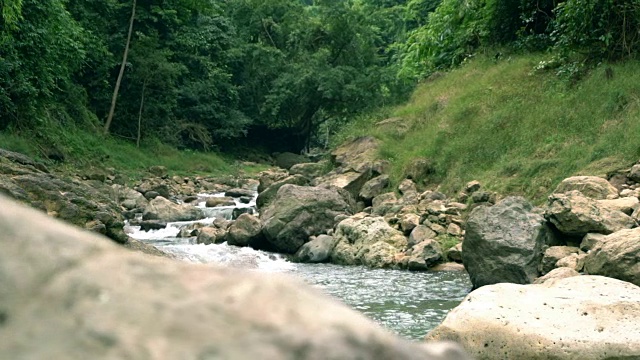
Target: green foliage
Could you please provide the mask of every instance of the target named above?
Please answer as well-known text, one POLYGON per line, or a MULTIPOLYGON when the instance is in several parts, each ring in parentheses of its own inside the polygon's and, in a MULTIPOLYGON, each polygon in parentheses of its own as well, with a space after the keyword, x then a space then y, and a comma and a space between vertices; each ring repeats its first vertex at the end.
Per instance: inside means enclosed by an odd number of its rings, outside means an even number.
POLYGON ((379 157, 392 163, 391 176, 396 185, 402 180, 403 170, 413 159, 423 157, 432 160, 436 172, 425 181, 428 187, 439 185, 444 193, 455 194, 469 181, 478 180, 488 189, 504 195, 513 194, 524 195, 541 203, 562 179, 574 175, 604 175, 608 171, 627 167, 639 159, 640 147, 632 138, 640 129, 640 64, 636 61, 598 67, 571 86, 553 74, 532 72, 531 68, 547 55, 511 55, 509 59, 495 63, 491 57, 479 56, 465 65, 419 86, 407 104, 357 118, 336 139, 347 139, 363 135, 373 135, 383 142, 379 157), (381 125, 380 120, 399 117, 395 125, 381 125))
POLYGON ((640 0, 568 0, 558 5, 556 10, 557 16, 553 36, 556 40, 556 48, 562 52, 573 51, 584 54, 589 58, 615 60, 637 56, 640 46, 640 0))

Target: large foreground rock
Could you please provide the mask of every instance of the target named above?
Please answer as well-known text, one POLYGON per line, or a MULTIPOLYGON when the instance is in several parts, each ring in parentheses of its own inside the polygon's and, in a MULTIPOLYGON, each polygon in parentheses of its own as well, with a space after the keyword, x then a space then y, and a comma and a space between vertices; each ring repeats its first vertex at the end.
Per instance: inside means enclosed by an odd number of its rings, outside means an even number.
POLYGON ((462 252, 462 261, 470 275, 474 288, 502 282, 525 284, 532 283, 538 275, 538 265, 541 259, 543 245, 547 242, 551 233, 542 216, 532 212, 532 205, 520 197, 509 197, 492 207, 482 206, 476 208, 471 212, 466 227, 466 235, 462 252))
POLYGON ((311 236, 315 236, 325 233, 334 227, 336 215, 351 213, 351 208, 337 190, 314 187, 305 187, 287 184, 281 187, 274 198, 260 215, 263 225, 263 233, 269 243, 273 246, 275 251, 294 254, 311 236))
POLYGON ((498 284, 481 288, 468 295, 461 304, 450 312, 442 323, 426 337, 432 340, 450 340, 459 342, 475 359, 579 359, 583 360, 608 359, 640 359, 640 287, 619 280, 597 276, 574 276, 557 280, 551 280, 539 285, 498 284))
POLYGON ((0 247, 0 354, 3 359, 339 359, 466 359, 456 346, 444 344, 415 344, 397 338, 356 312, 288 277, 178 262, 127 251, 98 236, 72 228, 0 196, 0 247))
POLYGON ((640 286, 640 228, 620 231, 607 236, 598 241, 595 246, 586 257, 585 262, 585 272, 596 275, 602 275, 619 279, 633 283, 640 286))
POLYGON ((579 192, 575 191, 565 194, 554 194, 549 197, 549 205, 544 216, 556 226, 559 231, 570 236, 582 237, 589 233, 595 233, 610 234, 617 231, 634 227, 636 223, 631 217, 620 211, 614 209, 593 199, 585 197, 579 192))

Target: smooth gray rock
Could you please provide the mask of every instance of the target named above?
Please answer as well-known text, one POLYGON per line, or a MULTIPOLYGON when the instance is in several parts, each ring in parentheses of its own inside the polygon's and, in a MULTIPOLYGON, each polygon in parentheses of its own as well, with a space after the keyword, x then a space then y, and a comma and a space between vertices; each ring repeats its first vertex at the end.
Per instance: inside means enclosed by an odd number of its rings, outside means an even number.
POLYGON ((305 187, 287 184, 279 189, 275 197, 260 214, 263 225, 263 232, 267 241, 279 252, 294 254, 311 236, 323 234, 334 227, 336 216, 340 214, 348 214, 353 210, 338 191, 317 187, 305 187))
POLYGON ((384 330, 367 318, 301 282, 287 276, 180 262, 129 251, 101 237, 61 223, 41 213, 0 197, 0 265, 0 353, 3 358, 16 360, 39 359, 303 359, 313 360, 330 359, 468 359, 456 345, 438 343, 419 344, 400 339, 384 330))
POLYGON ((543 217, 533 212, 533 206, 521 197, 508 197, 492 207, 482 206, 476 208, 471 212, 466 227, 466 235, 462 252, 463 263, 470 275, 474 288, 497 283, 506 282, 522 284, 530 284, 538 275, 538 266, 542 256, 542 247, 548 240, 550 232, 543 217))
POLYGON ((334 237, 326 235, 320 235, 301 246, 294 256, 294 261, 305 263, 320 263, 328 261, 336 243, 334 237))
POLYGON ((617 359, 640 359, 640 287, 627 282, 605 277, 584 275, 551 280, 539 285, 497 284, 483 287, 470 293, 459 306, 453 309, 441 324, 428 334, 427 340, 448 340, 458 342, 477 360, 530 359, 584 360, 617 359))

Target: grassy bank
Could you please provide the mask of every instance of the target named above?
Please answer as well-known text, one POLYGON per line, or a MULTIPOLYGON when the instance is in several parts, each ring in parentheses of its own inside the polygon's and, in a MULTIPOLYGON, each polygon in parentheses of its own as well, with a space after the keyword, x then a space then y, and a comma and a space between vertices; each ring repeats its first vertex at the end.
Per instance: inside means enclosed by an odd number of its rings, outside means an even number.
POLYGON ((373 116, 362 117, 344 129, 337 141, 360 135, 372 135, 384 142, 379 157, 389 160, 393 166, 392 177, 396 182, 401 179, 405 168, 412 159, 422 157, 430 159, 436 168, 427 185, 438 186, 447 193, 455 193, 468 181, 477 179, 490 189, 503 194, 522 194, 540 203, 563 178, 579 174, 602 175, 609 171, 626 167, 640 159, 640 63, 632 62, 599 66, 578 82, 571 82, 559 78, 552 72, 533 71, 545 55, 509 56, 498 61, 480 57, 449 73, 434 76, 419 86, 408 103, 398 107, 387 109, 373 116))
POLYGON ((246 162, 232 156, 210 151, 204 152, 177 149, 171 146, 154 141, 143 142, 139 148, 132 141, 113 137, 103 137, 96 132, 70 127, 46 126, 41 129, 27 132, 6 131, 0 133, 0 148, 22 153, 45 163, 51 168, 64 172, 76 171, 76 169, 105 168, 111 167, 133 179, 141 178, 149 167, 156 165, 166 166, 171 175, 190 176, 194 175, 213 176, 252 176, 265 169, 269 165, 246 162), (64 156, 64 161, 58 162, 47 159, 46 155, 52 149, 64 156))

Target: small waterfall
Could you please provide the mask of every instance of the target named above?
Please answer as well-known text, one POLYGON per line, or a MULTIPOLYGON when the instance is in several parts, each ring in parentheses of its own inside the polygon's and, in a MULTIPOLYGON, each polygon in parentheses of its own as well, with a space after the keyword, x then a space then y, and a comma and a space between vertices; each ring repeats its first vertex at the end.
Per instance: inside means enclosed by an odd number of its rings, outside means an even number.
POLYGON ((206 207, 206 198, 211 197, 224 197, 224 192, 215 194, 198 194, 198 207, 202 209, 207 217, 203 219, 194 221, 170 222, 165 228, 156 230, 142 231, 140 226, 134 226, 127 223, 124 230, 130 237, 152 245, 163 251, 176 255, 180 259, 191 262, 200 263, 212 263, 224 266, 234 267, 264 271, 288 271, 294 268, 294 264, 286 261, 282 256, 252 249, 227 245, 226 243, 205 245, 196 243, 195 237, 182 238, 178 237, 181 229, 199 224, 206 226, 212 224, 215 219, 222 219, 231 220, 237 217, 237 214, 246 212, 257 215, 256 204, 257 192, 248 203, 244 203, 238 198, 234 198, 235 206, 206 207))

